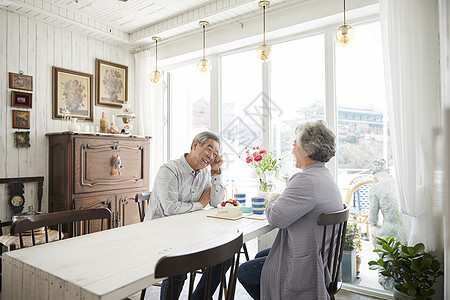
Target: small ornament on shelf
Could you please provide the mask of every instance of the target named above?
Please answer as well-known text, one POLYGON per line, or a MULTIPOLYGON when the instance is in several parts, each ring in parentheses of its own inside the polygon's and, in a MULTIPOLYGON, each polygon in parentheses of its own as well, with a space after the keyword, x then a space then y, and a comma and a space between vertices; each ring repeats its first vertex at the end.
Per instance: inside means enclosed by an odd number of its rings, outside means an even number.
POLYGON ((102 118, 100 120, 100 133, 107 133, 108 131, 108 121, 106 117, 105 118, 105 114, 106 113, 102 112, 102 118))
POLYGON ((119 155, 115 155, 114 157, 113 155, 113 167, 112 176, 121 176, 121 171, 120 169, 122 168, 120 156, 119 155))

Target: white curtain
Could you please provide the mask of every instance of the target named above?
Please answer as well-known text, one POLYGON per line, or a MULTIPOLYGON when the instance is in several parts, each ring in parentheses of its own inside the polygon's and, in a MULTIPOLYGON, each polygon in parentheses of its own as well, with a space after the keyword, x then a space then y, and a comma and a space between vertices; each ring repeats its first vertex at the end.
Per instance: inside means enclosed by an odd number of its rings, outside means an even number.
POLYGON ((146 50, 135 54, 135 73, 136 117, 136 131, 138 135, 147 136, 151 136, 150 145, 150 188, 152 188, 153 182, 160 165, 163 163, 163 150, 164 152, 163 133, 164 126, 163 117, 163 101, 164 81, 162 77, 157 84, 150 83, 150 75, 153 70, 152 61, 152 55, 150 50, 146 50))
POLYGON ((386 85, 389 118, 391 131, 398 199, 403 212, 412 217, 412 226, 408 244, 413 245, 419 242, 424 243, 428 251, 436 251, 436 238, 433 221, 432 210, 433 177, 432 128, 440 125, 439 76, 438 10, 437 5, 437 0, 380 0, 380 15, 382 30, 386 85))

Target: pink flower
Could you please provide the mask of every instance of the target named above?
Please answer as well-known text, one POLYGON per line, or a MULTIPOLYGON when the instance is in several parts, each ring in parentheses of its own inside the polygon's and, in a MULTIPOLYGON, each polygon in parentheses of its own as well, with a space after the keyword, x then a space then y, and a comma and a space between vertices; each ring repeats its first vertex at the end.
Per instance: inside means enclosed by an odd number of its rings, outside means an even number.
POLYGON ((248 163, 251 163, 253 160, 249 155, 246 159, 247 164, 248 163))
POLYGON ((258 162, 262 160, 263 159, 261 155, 256 155, 254 158, 255 161, 258 162))
POLYGON ((260 154, 267 154, 267 150, 263 149, 261 149, 260 152, 260 154))
POLYGON ((255 151, 252 155, 254 156, 252 157, 255 157, 259 154, 256 152, 255 151))

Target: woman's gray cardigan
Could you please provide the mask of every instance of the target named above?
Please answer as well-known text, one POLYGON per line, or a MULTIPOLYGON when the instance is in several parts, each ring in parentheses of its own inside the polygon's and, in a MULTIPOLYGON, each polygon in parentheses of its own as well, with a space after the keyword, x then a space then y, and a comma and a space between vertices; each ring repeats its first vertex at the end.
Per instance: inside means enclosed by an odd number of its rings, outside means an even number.
MULTIPOLYGON (((328 267, 323 265, 319 252, 322 244, 323 227, 316 224, 318 217, 321 213, 341 210, 343 206, 340 192, 331 174, 323 162, 317 162, 307 167, 303 171, 292 176, 285 189, 281 195, 275 195, 271 197, 266 209, 266 214, 268 222, 272 227, 279 228, 279 231, 263 267, 261 277, 261 299, 271 300, 282 299, 330 299, 325 286, 330 282, 328 267)), ((329 249, 325 249, 326 256, 329 249)))

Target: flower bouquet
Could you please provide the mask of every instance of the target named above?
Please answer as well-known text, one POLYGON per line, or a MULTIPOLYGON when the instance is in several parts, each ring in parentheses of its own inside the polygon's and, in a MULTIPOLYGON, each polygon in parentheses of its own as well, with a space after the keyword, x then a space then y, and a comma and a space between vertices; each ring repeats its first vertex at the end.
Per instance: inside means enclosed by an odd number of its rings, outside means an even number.
POLYGON ((246 156, 245 161, 253 170, 254 176, 257 178, 259 191, 268 192, 272 189, 273 185, 273 178, 278 175, 278 172, 280 167, 279 160, 274 157, 272 152, 268 152, 267 150, 260 147, 254 147, 251 149, 246 147, 245 152, 246 156))

